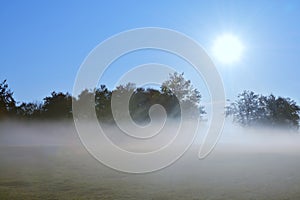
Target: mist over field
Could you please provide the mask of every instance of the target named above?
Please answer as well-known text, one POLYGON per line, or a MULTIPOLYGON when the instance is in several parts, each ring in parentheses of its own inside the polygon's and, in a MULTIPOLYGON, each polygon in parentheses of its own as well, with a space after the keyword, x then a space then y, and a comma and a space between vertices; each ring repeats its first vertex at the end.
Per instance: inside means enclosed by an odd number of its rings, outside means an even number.
MULTIPOLYGON (((7 121, 1 123, 0 144, 0 199, 122 199, 256 199, 300 199, 300 177, 299 173, 300 163, 300 136, 298 132, 261 128, 244 128, 234 125, 227 121, 220 139, 216 147, 210 155, 203 160, 199 160, 197 156, 200 145, 203 141, 203 135, 208 126, 208 122, 201 122, 199 134, 190 149, 177 161, 167 168, 151 173, 135 175, 116 171, 105 166, 93 158, 84 148, 79 139, 73 122, 69 121, 61 122, 19 122, 7 121)), ((114 126, 106 125, 105 129, 112 141, 124 148, 141 149, 142 145, 137 148, 114 126)), ((173 127, 168 127, 168 137, 173 135, 173 127)), ((145 151, 149 151, 149 146, 145 145, 145 151)))
POLYGON ((221 1, 81 1, 0 1, 0 156, 0 200, 201 200, 300 200, 300 41, 300 0, 268 1, 221 1))

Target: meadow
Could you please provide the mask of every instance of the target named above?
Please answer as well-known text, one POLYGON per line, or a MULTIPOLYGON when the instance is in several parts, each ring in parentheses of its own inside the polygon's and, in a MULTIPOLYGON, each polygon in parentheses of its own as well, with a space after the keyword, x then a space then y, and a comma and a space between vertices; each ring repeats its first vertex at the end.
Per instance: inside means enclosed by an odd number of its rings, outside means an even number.
POLYGON ((200 160, 196 157, 200 141, 196 141, 186 154, 169 167, 155 172, 144 174, 128 174, 111 169, 98 162, 82 146, 72 122, 27 123, 1 122, 0 140, 0 200, 27 199, 118 199, 232 199, 300 199, 300 137, 298 133, 286 133, 282 131, 270 131, 247 130, 231 126, 226 126, 223 134, 214 151, 207 158, 200 160))

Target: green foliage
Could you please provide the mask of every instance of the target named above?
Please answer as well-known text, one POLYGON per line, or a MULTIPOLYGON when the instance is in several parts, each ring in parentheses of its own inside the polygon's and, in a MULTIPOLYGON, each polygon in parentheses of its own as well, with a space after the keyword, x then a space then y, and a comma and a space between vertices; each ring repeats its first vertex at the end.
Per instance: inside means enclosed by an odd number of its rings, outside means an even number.
POLYGON ((180 116, 180 114, 179 103, 177 99, 172 96, 167 95, 163 94, 158 90, 151 88, 146 89, 142 88, 137 88, 131 98, 129 106, 130 113, 133 119, 134 120, 138 122, 149 122, 150 120, 149 111, 152 105, 158 104, 162 105, 165 109, 168 116, 174 118, 180 116))
MULTIPOLYGON (((111 107, 112 95, 116 96, 116 103, 123 108, 122 101, 117 101, 127 95, 132 94, 129 103, 129 112, 134 121, 139 122, 147 122, 150 120, 149 113, 151 106, 158 104, 163 105, 169 118, 176 118, 181 116, 181 109, 188 113, 190 117, 198 117, 205 113, 204 109, 200 104, 201 96, 199 91, 193 87, 190 81, 184 79, 183 74, 174 73, 170 75, 169 79, 162 84, 160 90, 149 88, 136 88, 135 84, 131 83, 118 86, 115 90, 111 91, 104 85, 91 91, 85 89, 77 98, 73 98, 70 94, 59 92, 52 92, 50 96, 44 98, 42 103, 22 103, 18 106, 13 97, 13 93, 9 88, 6 80, 0 83, 0 118, 39 119, 69 119, 73 117, 72 108, 72 102, 81 109, 79 112, 82 117, 88 119, 93 115, 95 109, 98 119, 103 122, 114 122, 111 107), (87 108, 91 103, 95 103, 93 109, 87 108)), ((239 94, 237 100, 227 107, 226 112, 226 116, 233 116, 233 121, 244 126, 262 125, 286 127, 295 129, 299 129, 299 119, 300 107, 291 98, 276 97, 272 94, 268 96, 258 95, 251 91, 245 91, 239 94)), ((118 113, 122 117, 122 113, 118 113)))
POLYGON ((111 100, 112 92, 108 90, 108 89, 105 85, 101 85, 100 88, 95 90, 95 107, 98 118, 103 121, 111 121, 112 119, 111 104, 111 100))
POLYGON ((275 124, 281 126, 295 127, 298 128, 299 126, 299 117, 300 107, 296 104, 297 103, 289 98, 277 97, 277 98, 272 95, 271 95, 266 99, 267 105, 267 112, 268 110, 267 116, 270 121, 273 125, 275 124))
POLYGON ((227 107, 227 115, 233 116, 233 121, 245 126, 262 125, 283 127, 294 128, 298 129, 299 125, 299 116, 300 108, 295 101, 291 100, 290 98, 276 97, 272 94, 268 96, 258 95, 251 91, 245 91, 238 95, 238 99, 233 103, 227 107))
POLYGON ((43 112, 43 105, 40 103, 22 103, 20 104, 22 105, 18 106, 17 113, 18 117, 22 119, 37 119, 41 117, 43 112))
POLYGON ((52 92, 50 97, 46 97, 44 98, 44 102, 42 108, 42 113, 43 117, 50 119, 61 118, 71 118, 72 116, 72 97, 71 95, 67 93, 65 94, 61 92, 57 93, 56 92, 52 92))
POLYGON ((0 84, 0 118, 2 118, 13 117, 16 113, 16 102, 13 97, 13 93, 8 87, 7 81, 5 80, 1 83, 0 84))
POLYGON ((169 96, 175 97, 180 103, 183 107, 182 109, 188 111, 189 115, 194 117, 203 114, 205 114, 204 107, 200 105, 201 96, 199 91, 193 87, 190 80, 185 80, 184 77, 184 73, 178 74, 180 73, 174 72, 176 73, 170 74, 169 80, 166 81, 162 84, 161 89, 162 94, 169 96))
MULTIPOLYGON (((78 117, 87 119, 91 118, 91 117, 93 113, 89 112, 92 110, 87 106, 90 105, 94 105, 92 104, 95 100, 94 91, 92 91, 85 89, 79 94, 77 99, 74 99, 74 103, 77 108, 79 109, 77 114, 80 116, 74 116, 72 117, 78 118, 78 117)), ((95 103, 94 106, 96 107, 95 103)))
MULTIPOLYGON (((134 121, 139 122, 146 122, 150 120, 149 113, 151 106, 158 104, 162 105, 165 109, 168 117, 175 118, 181 116, 180 104, 192 117, 196 117, 204 113, 203 107, 199 106, 201 97, 200 93, 192 86, 190 81, 184 79, 183 74, 173 73, 175 74, 170 74, 169 80, 165 81, 159 90, 151 88, 136 88, 135 84, 131 83, 117 86, 115 90, 111 91, 104 85, 101 85, 100 88, 96 88, 93 90, 85 90, 80 93, 77 98, 73 98, 70 94, 59 92, 52 92, 51 95, 44 98, 42 103, 21 103, 17 108, 16 114, 18 118, 25 119, 67 119, 73 117, 72 109, 72 101, 79 110, 78 116, 74 116, 75 118, 79 117, 81 118, 90 119, 94 114, 94 109, 99 120, 103 122, 114 122, 111 108, 112 96, 113 94, 116 99, 116 103, 120 108, 124 108, 125 104, 121 100, 131 94, 129 104, 129 112, 134 121), (95 105, 92 107, 89 105, 95 105)), ((7 89, 7 85, 4 85, 6 90, 6 95, 12 98, 12 93, 7 89)), ((126 117, 123 112, 118 112, 119 118, 126 117)))
MULTIPOLYGON (((128 83, 125 85, 118 85, 115 90, 111 91, 107 89, 105 85, 101 85, 100 88, 97 88, 92 91, 84 90, 76 99, 74 103, 79 109, 80 116, 75 116, 77 117, 89 119, 93 114, 93 110, 87 107, 89 105, 94 103, 97 117, 102 122, 114 122, 111 108, 112 98, 114 94, 115 102, 115 106, 120 108, 126 106, 122 100, 129 97, 129 113, 134 121, 138 123, 146 123, 150 121, 149 111, 151 107, 156 104, 162 105, 165 109, 168 117, 173 118, 180 117, 181 113, 179 102, 185 107, 183 109, 189 110, 191 117, 199 116, 200 109, 202 115, 204 112, 203 107, 199 106, 201 95, 196 89, 194 89, 189 81, 184 80, 182 73, 179 76, 181 82, 177 87, 170 88, 173 90, 168 90, 168 83, 172 84, 173 80, 173 77, 177 77, 177 73, 172 75, 170 75, 170 80, 166 82, 164 86, 159 90, 151 88, 136 88, 135 83, 128 83), (180 100, 176 97, 175 93, 183 94, 180 100), (181 83, 185 85, 182 88, 180 85, 181 83)), ((121 119, 126 117, 125 113, 120 112, 116 112, 119 118, 121 119)))

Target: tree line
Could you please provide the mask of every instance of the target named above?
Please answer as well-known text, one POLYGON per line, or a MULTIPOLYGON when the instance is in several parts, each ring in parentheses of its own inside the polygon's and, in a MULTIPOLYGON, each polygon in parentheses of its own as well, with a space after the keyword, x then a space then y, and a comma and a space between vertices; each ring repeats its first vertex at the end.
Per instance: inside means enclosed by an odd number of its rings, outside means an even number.
POLYGON ((299 129, 299 118, 300 108, 295 101, 289 98, 277 97, 272 94, 267 96, 256 94, 252 91, 245 91, 238 95, 237 100, 229 105, 226 110, 226 116, 233 116, 233 121, 243 126, 266 126, 288 128, 295 129, 299 129))
MULTIPOLYGON (((180 105, 188 112, 191 117, 197 117, 205 114, 204 107, 200 105, 201 96, 199 91, 193 87, 190 80, 186 80, 183 73, 173 73, 175 74, 170 74, 169 79, 164 82, 159 89, 149 88, 137 88, 134 83, 129 83, 125 85, 121 85, 110 91, 104 84, 97 88, 90 90, 87 89, 83 91, 76 97, 71 96, 69 93, 57 92, 52 92, 51 95, 44 98, 42 103, 36 103, 32 102, 28 103, 23 102, 19 103, 14 100, 13 93, 9 88, 5 79, 1 84, 0 82, 0 119, 10 118, 19 119, 43 119, 47 120, 66 119, 70 119, 73 117, 72 110, 72 102, 79 108, 84 109, 87 102, 92 101, 94 97, 96 115, 100 121, 109 122, 114 122, 111 106, 112 95, 114 94, 117 100, 122 98, 125 94, 132 93, 129 105, 129 111, 132 118, 137 122, 144 122, 150 120, 149 114, 149 110, 152 105, 157 104, 162 105, 165 109, 168 117, 173 118, 177 118, 182 115, 180 105)), ((82 116, 77 116, 75 117, 87 118, 91 117, 92 113, 83 112, 82 116)))
MULTIPOLYGON (((118 86, 113 90, 109 90, 104 84, 93 90, 84 90, 75 98, 68 93, 56 92, 52 92, 50 96, 45 97, 41 103, 34 103, 16 102, 13 97, 13 93, 9 88, 6 80, 0 83, 0 120, 9 118, 22 119, 43 119, 50 120, 70 119, 73 117, 72 110, 72 102, 78 107, 84 109, 87 101, 92 101, 94 97, 96 115, 100 121, 114 123, 111 105, 113 93, 117 100, 123 98, 127 94, 132 94, 129 103, 129 112, 133 120, 137 122, 146 122, 150 120, 149 113, 150 107, 155 104, 161 104, 165 109, 168 117, 173 118, 177 118, 181 116, 181 109, 184 109, 192 117, 204 116, 205 112, 204 107, 200 105, 201 96, 200 92, 193 87, 190 80, 186 80, 183 73, 170 74, 169 79, 162 83, 159 89, 149 88, 138 88, 132 83, 118 86)), ((225 116, 232 116, 234 122, 244 126, 256 126, 261 125, 265 126, 280 127, 295 129, 299 129, 299 120, 300 108, 295 101, 289 98, 277 97, 272 94, 267 96, 256 94, 252 91, 245 91, 238 95, 236 100, 226 107, 225 116)), ((82 116, 74 116, 88 119, 91 114, 83 112, 82 116)))

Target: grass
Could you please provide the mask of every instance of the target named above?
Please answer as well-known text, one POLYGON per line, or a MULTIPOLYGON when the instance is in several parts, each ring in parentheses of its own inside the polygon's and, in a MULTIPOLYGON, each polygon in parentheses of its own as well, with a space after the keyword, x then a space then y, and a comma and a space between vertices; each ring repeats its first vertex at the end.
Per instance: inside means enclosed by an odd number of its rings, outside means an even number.
MULTIPOLYGON (((300 148, 297 144, 298 140, 292 139, 294 146, 282 145, 268 146, 266 151, 259 150, 257 145, 229 144, 225 145, 219 144, 213 153, 208 158, 198 161, 196 149, 192 149, 179 160, 168 168, 153 173, 136 175, 119 172, 102 165, 91 156, 87 152, 79 142, 78 138, 71 142, 71 137, 58 137, 59 133, 55 137, 60 138, 59 145, 44 145, 49 138, 43 140, 43 144, 31 144, 31 139, 25 142, 29 144, 21 145, 10 141, 8 137, 0 134, 0 200, 14 200, 57 199, 61 200, 68 199, 80 200, 97 199, 105 200, 126 199, 138 200, 165 199, 175 200, 182 199, 300 199, 300 148), (63 142, 61 138, 69 142, 63 142)), ((25 141, 27 136, 23 135, 21 141, 25 141)), ((14 131, 7 129, 11 136, 14 131)), ((61 129, 66 132, 70 129, 61 129)), ((55 134, 56 130, 50 133, 55 134)), ((14 132, 19 134, 19 130, 14 132)), ((12 138, 21 138, 12 136, 12 138)))

